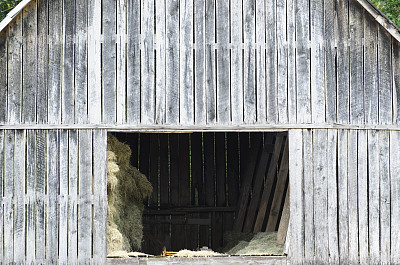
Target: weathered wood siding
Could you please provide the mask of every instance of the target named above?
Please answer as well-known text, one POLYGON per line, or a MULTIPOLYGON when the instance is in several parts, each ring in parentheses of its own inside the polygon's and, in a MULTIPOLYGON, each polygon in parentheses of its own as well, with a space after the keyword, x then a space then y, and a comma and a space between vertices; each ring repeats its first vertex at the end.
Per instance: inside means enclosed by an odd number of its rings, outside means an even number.
POLYGON ((290 223, 290 252, 291 264, 299 264, 303 262, 315 264, 398 264, 400 261, 398 252, 400 227, 398 221, 400 209, 399 183, 400 169, 399 157, 400 143, 400 133, 396 131, 354 130, 290 130, 289 135, 290 156, 289 160, 291 216, 290 223))
POLYGON ((145 126, 164 125, 180 127, 219 125, 342 124, 373 125, 399 124, 399 109, 400 67, 399 44, 356 0, 296 1, 285 0, 263 1, 170 0, 166 1, 145 0, 67 1, 36 0, 30 3, 1 34, 0 43, 0 124, 89 124, 145 126))
POLYGON ((94 264, 104 264, 106 251, 105 233, 106 229, 106 132, 101 130, 46 130, 0 130, 0 208, 0 264, 78 264, 89 264, 92 260, 94 264))

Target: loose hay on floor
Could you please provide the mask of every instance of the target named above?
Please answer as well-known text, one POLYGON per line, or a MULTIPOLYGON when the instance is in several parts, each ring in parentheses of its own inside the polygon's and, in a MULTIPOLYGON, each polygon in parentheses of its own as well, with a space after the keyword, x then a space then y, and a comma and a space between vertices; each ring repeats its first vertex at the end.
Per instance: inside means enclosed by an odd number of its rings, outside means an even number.
POLYGON ((185 249, 183 250, 181 250, 177 253, 172 256, 175 257, 185 257, 189 258, 200 257, 209 257, 222 256, 223 254, 215 252, 211 250, 203 251, 193 251, 185 249))
POLYGON ((140 250, 143 236, 142 214, 144 206, 142 201, 152 194, 152 187, 146 176, 139 172, 139 170, 130 165, 131 150, 129 146, 118 141, 117 138, 108 133, 107 148, 107 189, 108 195, 107 218, 107 253, 113 253, 128 252, 136 250, 140 250))
POLYGON ((284 245, 277 242, 277 232, 262 232, 254 234, 248 233, 241 233, 227 232, 224 236, 224 240, 228 245, 224 248, 224 252, 230 255, 275 255, 273 256, 283 255, 284 245))

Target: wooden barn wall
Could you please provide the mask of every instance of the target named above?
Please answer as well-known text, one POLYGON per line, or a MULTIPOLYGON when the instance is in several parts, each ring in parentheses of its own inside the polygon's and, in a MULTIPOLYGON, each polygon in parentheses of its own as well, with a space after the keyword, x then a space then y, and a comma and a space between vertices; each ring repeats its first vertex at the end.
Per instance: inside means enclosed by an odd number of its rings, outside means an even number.
POLYGON ((0 198, 0 264, 75 264, 104 264, 106 251, 105 231, 106 227, 106 132, 99 130, 0 130, 0 198))
POLYGON ((290 250, 291 264, 303 264, 302 262, 317 264, 395 264, 400 264, 400 227, 398 222, 400 215, 400 133, 396 131, 352 130, 291 130, 289 134, 290 155, 289 160, 291 217, 290 224, 290 250))
POLYGON ((76 0, 37 0, 31 2, 0 35, 0 124, 75 124, 130 125, 135 127, 155 125, 186 126, 222 125, 331 124, 398 124, 400 120, 399 102, 400 76, 400 45, 354 0, 313 0, 303 1, 281 0, 272 1, 254 0, 164 0, 76 0))

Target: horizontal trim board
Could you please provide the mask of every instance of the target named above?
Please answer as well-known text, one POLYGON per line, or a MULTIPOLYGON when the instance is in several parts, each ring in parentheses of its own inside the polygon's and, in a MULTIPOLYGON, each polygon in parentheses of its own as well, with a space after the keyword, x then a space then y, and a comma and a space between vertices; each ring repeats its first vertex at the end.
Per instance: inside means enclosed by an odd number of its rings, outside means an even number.
POLYGON ((187 126, 165 125, 107 125, 95 124, 67 125, 34 124, 30 125, 22 124, 17 124, 15 125, 0 125, 0 130, 89 130, 96 129, 107 130, 113 132, 125 131, 136 132, 193 132, 208 131, 212 132, 225 131, 229 132, 242 131, 247 131, 252 132, 263 131, 282 132, 294 129, 338 129, 361 130, 383 130, 400 131, 400 126, 396 125, 361 125, 339 124, 268 124, 262 125, 258 124, 250 125, 198 125, 187 126))

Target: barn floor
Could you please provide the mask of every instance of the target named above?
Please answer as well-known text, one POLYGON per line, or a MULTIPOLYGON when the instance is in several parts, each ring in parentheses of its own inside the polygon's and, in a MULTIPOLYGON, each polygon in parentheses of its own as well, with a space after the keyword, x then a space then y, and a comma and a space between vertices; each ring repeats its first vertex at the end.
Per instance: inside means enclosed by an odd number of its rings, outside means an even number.
POLYGON ((287 264, 287 257, 285 256, 276 257, 262 256, 230 256, 226 257, 221 257, 199 258, 192 258, 170 257, 160 257, 138 258, 125 259, 115 258, 107 258, 107 265, 139 264, 142 265, 170 265, 175 264, 192 265, 197 265, 228 264, 259 264, 272 265, 287 264))

